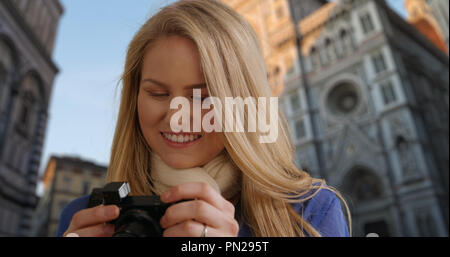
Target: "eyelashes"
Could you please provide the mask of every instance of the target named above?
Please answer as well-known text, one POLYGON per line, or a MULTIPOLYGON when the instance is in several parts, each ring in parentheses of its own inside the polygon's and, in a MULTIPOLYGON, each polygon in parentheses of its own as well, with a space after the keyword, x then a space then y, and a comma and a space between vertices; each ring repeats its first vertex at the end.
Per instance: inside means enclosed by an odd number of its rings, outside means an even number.
POLYGON ((153 98, 160 101, 163 101, 169 98, 169 94, 165 93, 156 93, 148 92, 147 90, 148 95, 153 98))
POLYGON ((161 94, 149 93, 150 97, 151 96, 160 98, 158 97, 167 97, 170 95, 168 94, 161 94))
MULTIPOLYGON (((169 97, 171 95, 168 93, 156 93, 148 91, 146 91, 150 96, 155 98, 158 99, 165 99, 169 97)), ((187 97, 191 100, 200 100, 202 102, 210 96, 208 95, 206 95, 199 97, 191 95, 191 96, 187 97)))

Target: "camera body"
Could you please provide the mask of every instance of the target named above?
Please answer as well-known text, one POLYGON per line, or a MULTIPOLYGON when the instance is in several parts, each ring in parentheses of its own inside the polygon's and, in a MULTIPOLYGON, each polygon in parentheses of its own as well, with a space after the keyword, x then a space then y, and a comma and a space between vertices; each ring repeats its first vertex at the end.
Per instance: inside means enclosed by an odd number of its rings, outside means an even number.
POLYGON ((130 189, 128 182, 112 182, 101 188, 93 189, 89 199, 88 208, 94 207, 101 204, 108 205, 114 204, 120 208, 120 214, 118 218, 108 223, 110 223, 115 225, 114 237, 161 237, 163 230, 160 225, 159 222, 168 207, 172 205, 161 202, 160 197, 156 195, 150 196, 128 196, 130 189))

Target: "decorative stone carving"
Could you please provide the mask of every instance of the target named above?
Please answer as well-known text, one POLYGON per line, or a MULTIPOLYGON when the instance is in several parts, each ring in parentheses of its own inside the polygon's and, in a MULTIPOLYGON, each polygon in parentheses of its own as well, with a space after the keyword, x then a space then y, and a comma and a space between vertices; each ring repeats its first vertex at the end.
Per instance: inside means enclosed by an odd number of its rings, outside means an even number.
POLYGON ((414 153, 413 151, 413 147, 406 139, 401 136, 399 136, 396 141, 396 146, 400 161, 400 162, 402 169, 402 174, 404 179, 412 178, 417 176, 419 173, 417 158, 414 153))
POLYGON ((392 118, 389 123, 390 123, 392 137, 395 138, 398 136, 403 136, 406 140, 411 139, 412 135, 411 131, 409 127, 406 123, 405 119, 402 117, 397 116, 397 117, 392 118))
POLYGON ((398 116, 391 119, 390 122, 391 131, 392 139, 396 152, 397 151, 400 164, 402 171, 403 180, 413 178, 419 175, 419 166, 414 151, 414 145, 411 143, 412 135, 411 129, 407 125, 405 118, 398 116))

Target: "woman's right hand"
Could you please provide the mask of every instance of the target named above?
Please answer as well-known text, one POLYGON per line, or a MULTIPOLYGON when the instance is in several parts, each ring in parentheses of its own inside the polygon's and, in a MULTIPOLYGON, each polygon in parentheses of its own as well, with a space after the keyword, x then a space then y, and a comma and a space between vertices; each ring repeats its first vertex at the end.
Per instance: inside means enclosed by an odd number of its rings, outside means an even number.
POLYGON ((118 218, 120 210, 118 206, 114 205, 100 205, 95 207, 81 210, 79 212, 75 213, 67 230, 63 235, 64 237, 71 233, 75 233, 82 237, 111 237, 114 233, 114 225, 105 223, 118 218))

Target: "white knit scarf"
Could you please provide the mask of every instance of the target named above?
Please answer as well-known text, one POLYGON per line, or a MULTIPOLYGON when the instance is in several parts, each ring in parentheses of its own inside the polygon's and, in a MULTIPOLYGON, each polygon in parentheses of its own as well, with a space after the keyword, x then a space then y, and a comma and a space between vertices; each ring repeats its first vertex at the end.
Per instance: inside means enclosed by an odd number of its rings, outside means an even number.
POLYGON ((169 166, 162 160, 160 156, 152 151, 151 154, 151 178, 156 191, 155 193, 159 195, 171 187, 184 183, 191 182, 205 182, 218 191, 225 199, 229 199, 236 195, 240 190, 240 180, 241 172, 231 160, 225 151, 222 152, 202 167, 197 167, 185 169, 176 169, 169 166))

